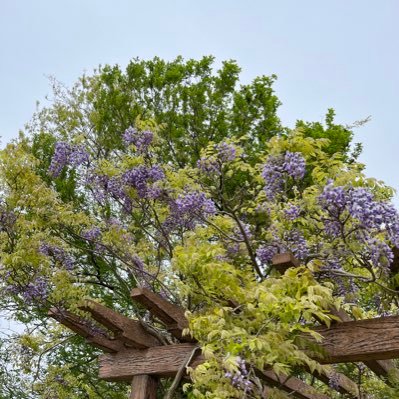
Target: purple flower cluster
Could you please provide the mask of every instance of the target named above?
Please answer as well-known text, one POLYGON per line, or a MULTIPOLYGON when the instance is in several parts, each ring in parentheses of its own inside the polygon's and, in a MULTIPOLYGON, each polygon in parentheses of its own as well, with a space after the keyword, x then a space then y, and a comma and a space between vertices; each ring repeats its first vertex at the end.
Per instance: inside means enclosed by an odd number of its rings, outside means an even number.
POLYGON ((340 381, 339 374, 335 372, 332 372, 329 376, 329 380, 328 384, 331 389, 336 390, 338 391, 340 387, 340 381))
POLYGON ((274 255, 276 255, 279 251, 279 246, 273 245, 266 245, 259 247, 256 252, 256 254, 259 260, 262 264, 270 264, 274 255))
POLYGON ((98 174, 91 170, 88 174, 86 178, 86 183, 92 190, 95 199, 98 203, 102 203, 110 196, 116 200, 121 202, 124 204, 124 208, 131 209, 131 202, 125 193, 122 181, 121 181, 120 177, 116 176, 111 177, 102 174, 98 174))
POLYGON ((298 259, 302 261, 306 260, 309 252, 308 245, 303 235, 299 230, 294 229, 289 231, 284 234, 283 238, 279 238, 275 233, 273 240, 268 243, 260 245, 256 252, 257 257, 261 264, 264 265, 271 264, 273 256, 279 253, 290 252, 298 259))
POLYGON ((394 255, 390 247, 384 242, 375 238, 371 237, 366 237, 366 247, 362 254, 363 257, 369 261, 372 265, 376 267, 387 268, 393 261, 394 255))
POLYGON ((56 142, 54 152, 49 168, 49 174, 54 177, 58 177, 62 171, 65 166, 70 165, 76 167, 89 161, 89 154, 82 145, 72 145, 68 143, 64 142, 56 142))
POLYGON ((21 292, 21 293, 25 300, 29 303, 37 302, 38 301, 42 302, 46 300, 48 296, 48 289, 49 291, 48 282, 42 277, 37 277, 34 281, 30 282, 21 292))
POLYGON ((215 159, 209 158, 202 158, 197 161, 197 168, 201 171, 209 175, 216 174, 220 174, 221 170, 220 164, 215 159))
POLYGON ((86 230, 82 233, 82 237, 87 240, 89 241, 94 242, 100 238, 101 234, 101 230, 97 227, 93 227, 93 228, 86 230))
POLYGON ((179 195, 177 199, 170 203, 170 214, 164 223, 164 227, 169 231, 179 227, 190 229, 193 229, 197 223, 203 220, 207 217, 216 213, 216 207, 212 200, 208 199, 204 192, 191 192, 184 195, 179 195))
POLYGON ((28 284, 24 285, 16 284, 12 284, 8 285, 7 290, 10 294, 21 295, 24 300, 29 304, 40 302, 44 302, 48 297, 49 293, 49 289, 47 280, 43 277, 40 276, 33 279, 28 284))
POLYGON ((294 221, 299 218, 299 217, 301 213, 301 208, 298 206, 290 204, 285 210, 284 208, 284 215, 288 220, 293 221, 294 221))
POLYGON ((342 227, 340 222, 336 220, 325 219, 324 222, 324 227, 325 233, 329 236, 333 238, 337 238, 341 233, 342 227))
POLYGON ((332 219, 325 219, 325 229, 326 233, 334 237, 338 236, 338 231, 342 228, 339 225, 339 219, 343 212, 347 212, 351 217, 359 222, 359 227, 365 230, 378 232, 384 230, 386 230, 390 239, 394 245, 399 245, 399 216, 393 205, 387 202, 381 202, 374 200, 373 194, 367 188, 355 188, 351 187, 347 188, 340 186, 333 186, 333 182, 330 181, 325 187, 318 199, 322 208, 328 212, 332 219))
POLYGON ((306 170, 306 163, 301 153, 297 152, 292 153, 288 151, 285 154, 284 159, 283 166, 282 164, 283 169, 287 174, 295 179, 301 179, 304 177, 306 170))
POLYGON ((302 233, 295 229, 290 231, 285 234, 284 238, 286 242, 287 247, 298 260, 304 261, 308 256, 309 251, 307 243, 302 233))
POLYGON ((11 229, 15 223, 17 219, 17 218, 14 212, 5 210, 6 209, 0 208, 0 231, 7 231, 11 229))
POLYGON ((237 155, 236 149, 234 145, 224 142, 215 145, 216 152, 215 156, 201 158, 197 163, 197 167, 203 172, 210 174, 220 174, 222 169, 223 164, 234 161, 236 159, 237 155))
POLYGON ((55 262, 57 262, 62 265, 65 269, 69 271, 73 270, 74 266, 75 266, 73 258, 68 254, 67 254, 65 250, 61 248, 56 246, 43 243, 39 248, 39 252, 44 255, 53 258, 55 262))
POLYGON ((240 389, 246 393, 252 390, 253 384, 249 378, 249 372, 247 368, 245 360, 239 357, 238 362, 238 369, 235 373, 227 372, 225 373, 225 377, 229 379, 234 387, 240 389))
POLYGON ((123 134, 123 140, 126 145, 133 144, 136 148, 139 153, 143 153, 147 151, 149 147, 153 140, 154 136, 151 131, 139 131, 133 128, 134 127, 129 127, 123 134))
POLYGON ((384 225, 388 228, 396 223, 396 229, 398 226, 398 215, 393 205, 386 202, 380 202, 374 201, 372 193, 363 188, 350 189, 349 194, 350 200, 348 206, 348 210, 351 216, 359 220, 363 227, 379 229, 384 225))
POLYGON ((127 171, 121 176, 114 176, 110 177, 106 175, 102 175, 98 174, 93 171, 87 175, 86 183, 92 190, 94 198, 98 203, 102 204, 109 198, 115 199, 122 207, 125 212, 129 214, 132 210, 133 204, 128 188, 133 187, 136 191, 139 198, 156 199, 162 194, 162 189, 158 186, 157 182, 164 179, 165 175, 161 167, 157 165, 149 167, 145 165, 140 165, 127 171))
POLYGON ((271 156, 263 167, 262 176, 266 183, 265 188, 266 194, 269 199, 273 199, 275 195, 281 192, 284 182, 288 176, 296 180, 302 179, 304 177, 306 170, 306 163, 301 153, 295 152, 296 153, 286 152, 284 156, 271 156))
POLYGON ((163 180, 165 176, 163 171, 161 167, 157 165, 150 167, 143 165, 139 166, 131 169, 123 174, 122 178, 122 182, 126 185, 135 188, 139 197, 144 198, 150 198, 154 199, 160 196, 162 189, 153 184, 158 181, 163 180))
POLYGON ((226 142, 222 142, 216 145, 217 154, 217 157, 222 163, 231 162, 235 160, 237 155, 235 146, 227 143, 226 142))
POLYGON ((243 241, 245 240, 245 236, 247 239, 251 239, 253 236, 250 225, 242 221, 240 222, 241 228, 238 226, 235 227, 234 230, 233 234, 236 239, 243 241))
POLYGON ((95 252, 99 253, 103 253, 105 249, 101 242, 101 236, 102 234, 100 228, 96 227, 93 227, 82 232, 82 237, 86 240, 87 240, 90 245, 92 248, 94 247, 95 252))

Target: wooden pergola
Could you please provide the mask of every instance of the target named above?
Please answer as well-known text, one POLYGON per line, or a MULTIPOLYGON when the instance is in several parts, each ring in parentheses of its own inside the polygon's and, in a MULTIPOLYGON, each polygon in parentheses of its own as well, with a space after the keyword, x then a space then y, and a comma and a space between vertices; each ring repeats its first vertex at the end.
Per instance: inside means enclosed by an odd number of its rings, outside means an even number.
MULTIPOLYGON (((190 337, 183 335, 183 330, 189 328, 184 309, 171 303, 160 296, 145 288, 134 288, 131 294, 132 300, 147 309, 155 319, 161 323, 174 339, 173 343, 167 342, 148 326, 140 321, 131 319, 94 301, 88 301, 80 308, 90 314, 93 319, 104 327, 104 331, 93 329, 89 321, 69 312, 54 308, 50 310, 49 315, 85 339, 88 343, 97 347, 106 352, 99 359, 99 377, 108 381, 124 381, 132 384, 130 399, 155 399, 159 379, 163 377, 175 377, 175 381, 179 382, 186 372, 186 366, 195 367, 204 361, 198 343, 190 337)), ((390 383, 388 376, 399 376, 399 371, 390 359, 399 358, 399 316, 382 317, 355 321, 346 313, 332 309, 331 313, 341 319, 328 327, 322 325, 313 328, 325 338, 320 345, 324 356, 314 355, 316 360, 325 365, 350 362, 362 362, 378 376, 390 383)), ((300 399, 329 399, 326 395, 319 392, 313 387, 296 377, 278 374, 270 370, 256 370, 257 377, 264 383, 265 396, 270 387, 276 387, 300 399)), ((313 372, 313 376, 327 384, 333 375, 338 391, 352 398, 359 398, 358 385, 343 374, 335 372, 332 367, 326 367, 322 373, 313 372)), ((290 254, 279 254, 273 260, 274 267, 282 273, 288 268, 299 264, 290 254)))

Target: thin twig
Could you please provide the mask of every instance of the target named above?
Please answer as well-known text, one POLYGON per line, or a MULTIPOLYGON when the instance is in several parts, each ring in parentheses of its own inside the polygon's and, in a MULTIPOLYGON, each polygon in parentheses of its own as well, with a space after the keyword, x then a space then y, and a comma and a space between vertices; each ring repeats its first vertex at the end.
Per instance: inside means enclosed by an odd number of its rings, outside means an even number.
POLYGON ((187 366, 190 364, 195 354, 195 352, 200 348, 198 347, 197 347, 193 349, 193 350, 188 356, 180 367, 174 379, 172 384, 164 397, 164 399, 172 399, 174 393, 179 385, 184 374, 187 366))

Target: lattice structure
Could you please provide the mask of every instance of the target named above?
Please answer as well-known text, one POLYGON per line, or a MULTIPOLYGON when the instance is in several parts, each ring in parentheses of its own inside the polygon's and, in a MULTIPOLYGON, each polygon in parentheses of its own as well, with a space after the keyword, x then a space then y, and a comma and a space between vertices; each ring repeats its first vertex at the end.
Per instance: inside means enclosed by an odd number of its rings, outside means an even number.
MULTIPOLYGON (((164 337, 144 323, 127 317, 93 301, 87 301, 82 309, 89 313, 93 319, 104 327, 104 329, 93 329, 89 321, 68 312, 53 308, 49 315, 87 340, 88 343, 97 347, 105 352, 99 359, 100 378, 110 381, 124 381, 132 384, 131 399, 155 399, 159 378, 185 374, 185 366, 194 367, 204 361, 197 343, 189 337, 183 335, 183 331, 188 325, 184 310, 145 288, 135 288, 132 292, 132 300, 140 304, 150 312, 153 317, 163 324, 165 328, 174 338, 175 343, 166 342, 164 337)), ((367 320, 353 321, 347 313, 333 309, 330 312, 342 320, 329 327, 320 326, 313 328, 324 337, 321 347, 324 357, 314 358, 323 364, 361 361, 381 378, 394 374, 399 377, 399 372, 390 359, 399 358, 399 316, 383 317, 367 320)), ((296 377, 276 374, 270 370, 257 370, 257 376, 264 382, 265 392, 275 386, 299 399, 328 399, 328 397, 296 377)), ((358 386, 344 374, 338 374, 329 367, 321 374, 313 375, 327 384, 333 373, 337 382, 337 390, 353 398, 359 398, 358 386)), ((287 268, 297 266, 298 262, 289 254, 279 254, 273 260, 275 269, 283 273, 287 268)))

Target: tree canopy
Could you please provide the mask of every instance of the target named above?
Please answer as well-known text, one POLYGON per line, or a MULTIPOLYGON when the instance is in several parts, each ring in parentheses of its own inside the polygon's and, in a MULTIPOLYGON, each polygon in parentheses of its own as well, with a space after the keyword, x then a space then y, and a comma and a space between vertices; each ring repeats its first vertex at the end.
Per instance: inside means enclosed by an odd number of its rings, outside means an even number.
MULTIPOLYGON (((4 398, 126 398, 127 387, 98 380, 96 364, 97 351, 84 344, 83 340, 49 319, 47 312, 52 306, 82 314, 77 306, 90 297, 124 314, 141 320, 169 339, 167 332, 129 299, 132 287, 147 287, 189 310, 190 332, 200 343, 207 361, 191 373, 192 381, 175 392, 176 398, 261 398, 261 393, 253 370, 268 368, 307 380, 302 365, 312 369, 322 367, 303 352, 299 341, 303 333, 313 334, 311 327, 317 320, 329 324, 331 307, 344 308, 355 318, 398 313, 398 278, 391 266, 395 247, 399 247, 399 215, 390 201, 393 191, 383 183, 364 175, 363 166, 356 161, 359 148, 352 143, 352 128, 334 123, 334 110, 328 110, 324 123, 300 121, 292 128, 284 127, 277 116, 279 101, 272 88, 275 77, 258 77, 248 84, 239 84, 240 69, 234 61, 226 61, 215 71, 212 56, 198 60, 132 60, 124 72, 117 66, 106 66, 80 78, 71 89, 53 81, 53 98, 48 106, 40 109, 17 140, 7 145, 0 155, 0 180, 2 195, 0 206, 1 308, 26 327, 24 334, 1 337, 0 396, 4 398), (280 276, 271 266, 273 255, 290 251, 301 263, 280 276)), ((338 365, 335 369, 357 380, 368 398, 384 398, 396 392, 359 364, 338 365)), ((318 390, 334 397, 344 397, 323 384, 313 381, 318 390)), ((277 389, 270 394, 277 398, 285 395, 277 389)), ((161 389, 166 390, 171 380, 164 380, 161 389)))

